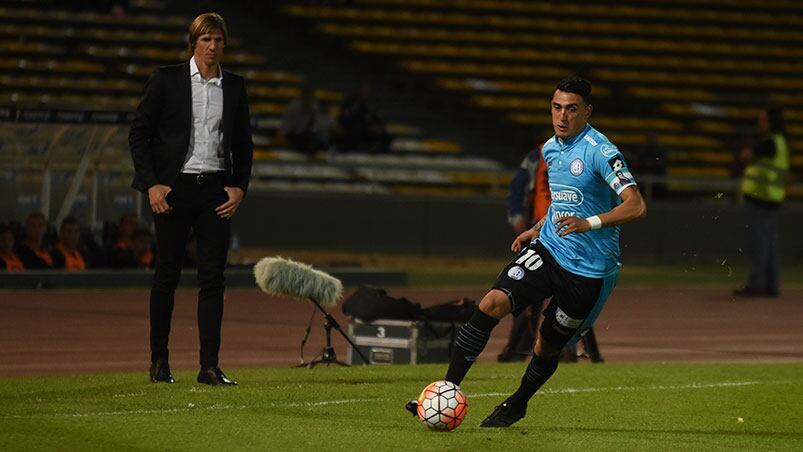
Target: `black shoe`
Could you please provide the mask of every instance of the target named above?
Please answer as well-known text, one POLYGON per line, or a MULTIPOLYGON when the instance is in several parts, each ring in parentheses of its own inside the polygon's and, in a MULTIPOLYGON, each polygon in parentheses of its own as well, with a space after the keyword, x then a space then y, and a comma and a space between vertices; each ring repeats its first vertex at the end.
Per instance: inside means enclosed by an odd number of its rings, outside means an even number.
POLYGON ((523 407, 517 407, 506 401, 496 407, 492 413, 481 422, 480 427, 508 427, 523 418, 526 414, 526 405, 523 407))
POLYGON ((410 412, 415 416, 417 417, 418 415, 417 409, 418 407, 418 401, 416 400, 411 400, 405 405, 405 409, 410 412))
POLYGON ((589 354, 589 357, 592 363, 604 363, 605 361, 603 357, 598 353, 593 353, 595 354, 589 354))
POLYGON ((150 376, 151 382, 155 383, 162 382, 171 384, 175 382, 171 372, 168 362, 165 360, 158 360, 152 363, 150 367, 150 376))
POLYGON ((220 368, 215 367, 213 368, 202 369, 197 376, 197 382, 209 385, 213 385, 236 386, 238 382, 228 379, 220 368))

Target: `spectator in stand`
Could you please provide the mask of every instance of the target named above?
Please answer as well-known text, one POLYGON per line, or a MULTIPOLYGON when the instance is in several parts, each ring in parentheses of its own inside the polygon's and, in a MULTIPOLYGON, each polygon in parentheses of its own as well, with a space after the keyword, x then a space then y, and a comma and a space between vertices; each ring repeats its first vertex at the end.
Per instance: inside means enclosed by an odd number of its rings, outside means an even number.
POLYGON ((310 157, 317 151, 328 148, 329 132, 331 125, 331 121, 318 102, 315 91, 311 86, 305 86, 300 95, 289 104, 282 119, 279 133, 287 142, 290 148, 304 153, 310 157))
POLYGON ((133 232, 131 240, 131 246, 128 248, 117 248, 112 261, 113 266, 117 268, 143 268, 141 269, 153 268, 154 264, 154 257, 152 247, 153 240, 149 231, 145 229, 139 228, 133 232))
POLYGON ((9 226, 5 225, 0 225, 0 271, 20 271, 24 269, 22 261, 19 258, 14 251, 14 244, 15 240, 13 232, 9 226))
POLYGON ((134 231, 138 228, 139 224, 136 214, 132 213, 126 213, 121 216, 118 231, 118 235, 117 240, 114 245, 115 248, 130 249, 133 245, 132 239, 134 231))
POLYGON ((79 248, 79 244, 81 235, 80 226, 76 218, 70 216, 65 218, 62 222, 59 231, 59 241, 51 253, 54 264, 54 268, 61 269, 68 271, 80 271, 86 269, 86 262, 79 248))
POLYGON ((123 19, 127 18, 128 14, 127 12, 128 8, 127 1, 113 1, 109 9, 109 13, 113 18, 118 19, 123 19))
POLYGON ((45 216, 39 212, 32 212, 26 219, 24 230, 24 235, 23 242, 19 244, 16 250, 16 254, 22 262, 25 269, 52 269, 54 265, 52 256, 44 244, 44 237, 47 231, 47 222, 45 216))
MULTIPOLYGON (((129 254, 133 246, 133 233, 139 226, 139 222, 136 214, 128 212, 124 214, 120 217, 119 224, 115 226, 113 223, 109 223, 108 232, 104 231, 104 248, 106 248, 106 254, 108 262, 112 267, 116 267, 121 260, 121 256, 129 254)), ((123 257, 122 260, 128 259, 123 257)))
POLYGON ((391 135, 387 132, 384 120, 378 108, 370 99, 370 86, 364 82, 357 91, 342 104, 338 120, 338 127, 337 148, 342 151, 360 151, 374 153, 380 153, 390 151, 391 135))

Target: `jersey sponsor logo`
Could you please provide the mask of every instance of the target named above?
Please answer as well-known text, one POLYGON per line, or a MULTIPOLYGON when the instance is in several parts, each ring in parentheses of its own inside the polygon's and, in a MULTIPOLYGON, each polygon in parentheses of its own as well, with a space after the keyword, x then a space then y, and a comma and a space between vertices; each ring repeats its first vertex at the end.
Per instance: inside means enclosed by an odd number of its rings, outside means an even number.
POLYGON ((592 138, 589 136, 587 135, 583 138, 587 141, 593 146, 597 146, 598 143, 592 138))
POLYGON ((608 163, 611 168, 614 172, 621 171, 624 167, 624 161, 618 156, 608 160, 608 163))
POLYGON ((582 323, 584 319, 576 319, 572 318, 565 313, 560 307, 557 307, 556 314, 556 321, 561 325, 567 328, 571 329, 575 329, 579 327, 582 323))
POLYGON ((601 146, 600 150, 603 156, 608 157, 615 155, 618 151, 617 147, 611 144, 607 143, 601 146))
POLYGON ((550 184, 552 203, 556 205, 573 206, 578 206, 582 204, 584 199, 583 193, 578 188, 566 185, 558 184, 550 184))
POLYGON ((510 268, 507 274, 511 279, 516 280, 520 280, 524 277, 525 273, 524 269, 518 266, 515 266, 510 268))
POLYGON ((570 172, 575 176, 578 176, 582 174, 584 170, 584 164, 582 160, 580 159, 576 159, 571 162, 570 168, 570 172))
POLYGON ((560 218, 572 216, 576 216, 576 212, 574 211, 561 211, 557 210, 553 212, 551 220, 554 222, 560 219, 560 218))

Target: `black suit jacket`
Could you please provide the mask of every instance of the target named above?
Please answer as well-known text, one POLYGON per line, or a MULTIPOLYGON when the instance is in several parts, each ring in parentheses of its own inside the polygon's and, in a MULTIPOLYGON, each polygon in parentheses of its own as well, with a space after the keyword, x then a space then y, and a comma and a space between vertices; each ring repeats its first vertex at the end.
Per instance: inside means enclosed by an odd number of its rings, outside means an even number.
MULTIPOLYGON (((183 64, 161 67, 155 70, 146 83, 142 100, 136 111, 129 135, 129 144, 135 171, 132 187, 143 192, 154 185, 162 184, 174 187, 189 148, 192 119, 192 97, 189 61, 183 64)), ((253 159, 253 144, 251 136, 249 107, 243 76, 222 69, 223 108, 222 121, 224 155, 228 177, 227 186, 237 186, 247 191, 253 159)))

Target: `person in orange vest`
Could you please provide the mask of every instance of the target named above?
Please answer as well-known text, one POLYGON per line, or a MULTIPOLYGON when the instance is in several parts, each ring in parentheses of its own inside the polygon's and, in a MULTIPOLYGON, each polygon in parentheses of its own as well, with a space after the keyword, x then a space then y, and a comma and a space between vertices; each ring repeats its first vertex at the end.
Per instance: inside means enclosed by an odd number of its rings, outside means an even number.
POLYGON ((119 249, 130 249, 133 245, 132 237, 134 232, 138 227, 139 221, 135 213, 126 213, 121 216, 118 228, 118 235, 117 240, 114 245, 114 248, 119 249))
POLYGON ((14 242, 15 240, 13 232, 9 226, 5 225, 0 225, 0 271, 20 271, 24 269, 22 261, 19 258, 14 251, 14 242))
POLYGON ((138 268, 154 268, 153 239, 149 231, 145 229, 137 229, 132 236, 132 240, 133 244, 132 249, 132 253, 136 261, 138 268))
POLYGON ((116 249, 117 252, 114 254, 112 263, 115 268, 140 268, 142 269, 153 268, 154 264, 154 256, 152 248, 152 237, 149 231, 138 227, 133 233, 131 237, 131 246, 125 249, 121 248, 116 249))
POLYGON ((17 246, 16 253, 19 258, 22 262, 25 269, 53 269, 54 265, 52 257, 48 249, 44 245, 44 237, 47 231, 47 222, 45 216, 39 212, 32 212, 26 219, 24 230, 24 241, 17 246))
POLYGON ((86 262, 81 252, 78 248, 80 239, 80 225, 75 217, 65 217, 60 226, 59 233, 59 242, 51 253, 54 263, 54 268, 61 269, 68 271, 81 271, 86 269, 86 262))

